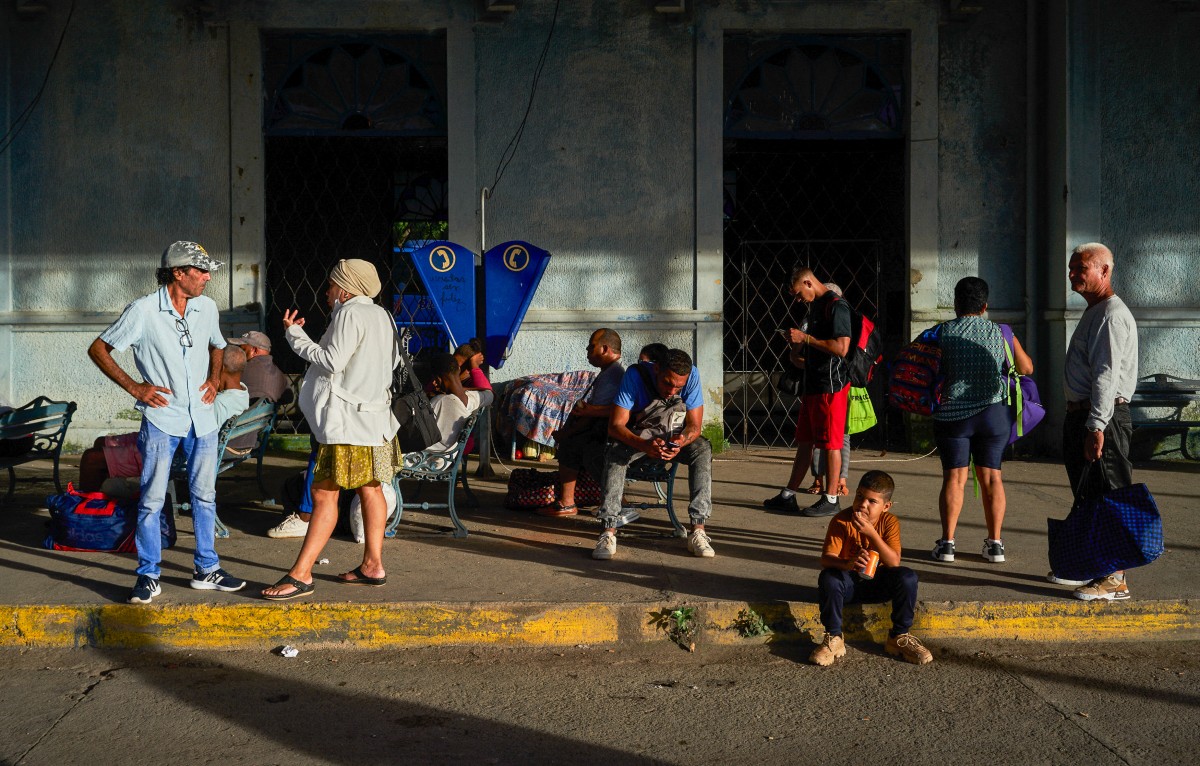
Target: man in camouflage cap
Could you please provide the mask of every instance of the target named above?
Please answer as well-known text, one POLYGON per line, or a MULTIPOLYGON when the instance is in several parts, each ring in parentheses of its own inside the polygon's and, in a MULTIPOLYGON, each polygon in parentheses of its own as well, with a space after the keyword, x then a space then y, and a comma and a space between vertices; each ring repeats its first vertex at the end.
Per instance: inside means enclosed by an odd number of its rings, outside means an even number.
POLYGON ((161 553, 161 518, 174 454, 181 445, 186 456, 195 535, 194 570, 191 587, 199 590, 239 591, 246 583, 224 572, 215 551, 217 437, 219 425, 212 405, 217 394, 226 342, 220 330, 218 308, 213 300, 201 294, 219 265, 198 243, 179 241, 166 248, 156 273, 159 289, 128 304, 119 318, 90 345, 88 354, 101 371, 135 399, 143 417, 137 443, 143 462, 136 534, 138 557, 137 580, 129 599, 130 603, 148 603, 162 591, 159 584, 161 553), (122 351, 132 347, 141 382, 134 380, 112 357, 113 350, 122 351))

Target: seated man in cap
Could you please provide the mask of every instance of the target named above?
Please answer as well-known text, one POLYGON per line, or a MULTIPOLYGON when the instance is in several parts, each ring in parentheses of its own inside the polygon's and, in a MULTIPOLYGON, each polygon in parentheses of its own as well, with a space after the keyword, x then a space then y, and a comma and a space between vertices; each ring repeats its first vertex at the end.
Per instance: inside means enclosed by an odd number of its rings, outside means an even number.
POLYGON ((239 345, 245 351, 247 362, 242 375, 242 381, 248 389, 250 400, 267 399, 274 402, 282 402, 285 392, 290 391, 290 383, 284 373, 274 364, 271 352, 271 339, 265 334, 258 331, 250 331, 237 338, 229 338, 229 343, 239 345))

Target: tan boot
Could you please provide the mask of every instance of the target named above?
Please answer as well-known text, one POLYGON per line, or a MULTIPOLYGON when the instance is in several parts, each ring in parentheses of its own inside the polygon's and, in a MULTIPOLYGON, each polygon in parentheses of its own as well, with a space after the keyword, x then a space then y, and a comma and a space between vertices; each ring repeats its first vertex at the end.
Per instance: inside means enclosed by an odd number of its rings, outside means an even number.
POLYGON ((831 635, 827 633, 824 638, 822 644, 811 653, 810 660, 813 664, 820 666, 831 666, 835 660, 845 656, 846 650, 843 638, 839 635, 831 635))
POLYGON ((893 637, 889 636, 884 649, 893 656, 901 656, 908 662, 920 665, 927 664, 933 661, 933 656, 925 646, 913 635, 907 633, 893 637))

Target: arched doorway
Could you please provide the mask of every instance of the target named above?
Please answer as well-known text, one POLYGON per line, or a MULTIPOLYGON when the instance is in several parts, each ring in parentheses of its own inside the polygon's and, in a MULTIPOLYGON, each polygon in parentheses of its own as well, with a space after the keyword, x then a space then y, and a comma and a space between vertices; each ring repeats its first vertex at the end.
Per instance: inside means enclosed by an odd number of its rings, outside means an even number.
POLYGON ((787 446, 792 442, 794 399, 777 394, 773 384, 783 369, 786 348, 776 329, 802 320, 803 304, 791 304, 782 289, 795 262, 810 265, 825 279, 836 282, 856 308, 877 320, 892 348, 900 343, 906 309, 905 274, 905 71, 907 39, 897 35, 729 35, 725 39, 724 206, 724 312, 725 426, 730 442, 743 446, 787 446))
POLYGON ((264 84, 266 325, 276 347, 275 360, 286 373, 301 373, 304 365, 283 344, 280 319, 285 309, 299 308, 311 336, 322 334, 327 317, 324 295, 329 268, 340 258, 363 258, 376 264, 385 280, 383 299, 387 306, 413 282, 406 263, 395 252, 408 239, 444 238, 447 224, 446 51, 444 35, 393 35, 346 38, 317 34, 264 35, 264 84))

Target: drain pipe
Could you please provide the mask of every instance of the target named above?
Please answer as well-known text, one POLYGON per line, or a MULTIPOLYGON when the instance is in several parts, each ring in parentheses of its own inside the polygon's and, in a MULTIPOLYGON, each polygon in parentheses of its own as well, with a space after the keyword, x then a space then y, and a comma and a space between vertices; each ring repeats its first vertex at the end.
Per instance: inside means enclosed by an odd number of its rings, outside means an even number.
MULTIPOLYGON (((491 436, 492 426, 490 416, 479 421, 479 465, 476 473, 476 477, 487 478, 495 477, 496 473, 491 465, 491 436)), ((477 328, 476 337, 483 337, 486 346, 486 336, 482 331, 486 314, 486 284, 482 278, 483 270, 479 269, 480 276, 476 279, 478 292, 476 301, 477 328)), ((480 243, 477 267, 482 266, 482 258, 486 250, 486 206, 492 192, 487 186, 481 188, 480 199, 480 243)), ((485 360, 484 373, 488 372, 485 360)))
POLYGON ((1026 156, 1025 211, 1026 215, 1025 236, 1025 330, 1027 350, 1031 358, 1037 359, 1040 343, 1036 314, 1040 303, 1037 254, 1041 243, 1039 237, 1040 226, 1037 200, 1039 196, 1041 173, 1039 163, 1038 69, 1040 62, 1037 18, 1039 1, 1035 0, 1026 0, 1026 156))

